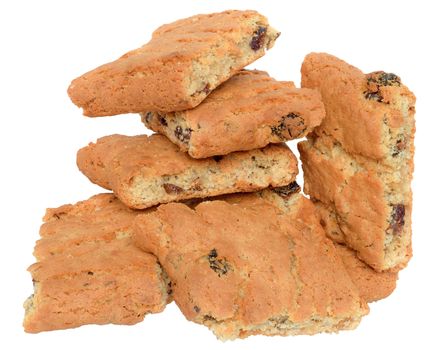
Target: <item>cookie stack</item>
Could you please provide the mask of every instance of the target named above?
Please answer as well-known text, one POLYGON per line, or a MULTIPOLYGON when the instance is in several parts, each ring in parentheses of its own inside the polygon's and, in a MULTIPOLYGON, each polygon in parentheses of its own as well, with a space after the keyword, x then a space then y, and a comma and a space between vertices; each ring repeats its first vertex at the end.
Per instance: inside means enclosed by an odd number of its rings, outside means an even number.
POLYGON ((31 332, 70 328, 86 324, 135 324, 147 314, 161 312, 170 301, 175 301, 187 319, 208 326, 220 340, 235 339, 257 334, 272 335, 311 334, 355 328, 368 312, 367 303, 387 297, 395 287, 398 271, 406 265, 411 255, 410 219, 415 97, 394 74, 376 72, 368 75, 328 54, 309 54, 302 65, 302 88, 296 88, 292 82, 276 81, 265 72, 244 70, 246 66, 265 54, 279 36, 263 16, 254 11, 228 11, 220 13, 194 16, 157 28, 149 43, 74 80, 68 90, 71 100, 91 117, 140 112, 142 122, 158 134, 133 136, 113 135, 101 138, 80 150, 77 157, 78 168, 93 182, 113 192, 97 195, 83 202, 47 210, 34 253, 38 261, 29 268, 36 292, 26 301, 25 330, 31 332), (303 196, 296 181, 297 160, 284 142, 306 136, 309 140, 299 143, 305 179, 304 188, 310 199, 303 196))

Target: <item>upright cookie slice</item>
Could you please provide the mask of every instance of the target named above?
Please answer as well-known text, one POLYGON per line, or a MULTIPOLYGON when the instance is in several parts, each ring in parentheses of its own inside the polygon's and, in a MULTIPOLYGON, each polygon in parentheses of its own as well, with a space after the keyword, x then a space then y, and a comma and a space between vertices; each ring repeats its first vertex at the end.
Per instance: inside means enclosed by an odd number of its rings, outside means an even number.
POLYGON ((413 142, 415 130, 414 111, 415 97, 401 82, 400 78, 391 73, 379 72, 365 74, 341 60, 327 54, 309 54, 302 64, 302 86, 318 89, 321 93, 326 110, 326 117, 320 126, 308 137, 308 141, 299 144, 305 179, 304 191, 314 200, 320 201, 336 220, 341 232, 338 239, 357 251, 360 258, 377 270, 400 269, 406 265, 411 255, 411 221, 412 199, 410 184, 412 178, 414 147, 413 142))
POLYGON ((188 109, 196 106, 216 87, 247 65, 264 55, 265 51, 272 47, 280 33, 270 27, 266 18, 255 11, 225 11, 225 12, 194 16, 161 26, 153 33, 152 38, 146 45, 127 53, 117 60, 99 67, 74 80, 68 90, 70 98, 77 106, 82 107, 86 116, 101 116, 144 111, 163 111, 168 112, 188 109))
POLYGON ((93 182, 105 188, 113 190, 120 200, 128 206, 134 208, 146 208, 161 203, 193 198, 201 198, 228 193, 253 191, 271 186, 280 186, 285 185, 294 180, 297 173, 297 167, 296 158, 285 144, 271 145, 264 148, 243 152, 237 152, 221 157, 215 157, 198 160, 192 158, 180 150, 164 136, 156 134, 149 137, 145 135, 135 136, 112 135, 99 139, 96 144, 91 144, 78 152, 77 161, 79 169, 93 182))
POLYGON ((59 329, 72 328, 87 324, 133 324, 141 321, 147 313, 158 313, 163 310, 168 301, 168 282, 155 257, 140 250, 133 245, 131 239, 133 221, 138 213, 127 208, 111 194, 101 194, 74 205, 65 205, 55 209, 48 209, 40 231, 41 239, 37 242, 34 254, 39 261, 29 267, 34 284, 34 293, 25 303, 26 312, 24 322, 25 331, 31 333, 59 329))
POLYGON ((289 187, 248 194, 239 194, 224 196, 223 200, 205 201, 192 208, 180 203, 161 205, 155 212, 137 216, 135 224, 135 242, 141 248, 156 255, 172 281, 173 297, 187 319, 207 326, 222 340, 246 337, 255 334, 275 335, 310 334, 354 328, 368 311, 367 307, 349 277, 332 243, 325 235, 311 202, 298 193, 299 187, 293 184, 289 187))
POLYGON ((162 113, 158 112, 146 112, 142 114, 142 119, 145 125, 155 131, 163 134, 194 158, 203 158, 218 155, 223 155, 236 151, 249 150, 263 147, 271 143, 278 143, 302 137, 308 134, 316 126, 320 124, 325 114, 324 108, 319 92, 315 90, 295 88, 294 83, 277 81, 269 76, 266 72, 258 71, 241 71, 211 93, 202 104, 193 109, 177 112, 162 113))

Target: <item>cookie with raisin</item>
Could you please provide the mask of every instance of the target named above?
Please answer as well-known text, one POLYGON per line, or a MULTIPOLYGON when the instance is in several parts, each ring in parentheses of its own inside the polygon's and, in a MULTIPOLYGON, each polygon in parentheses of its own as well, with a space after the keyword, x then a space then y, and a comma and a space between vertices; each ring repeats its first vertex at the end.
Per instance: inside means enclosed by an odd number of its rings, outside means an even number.
POLYGON ((327 54, 311 53, 305 59, 302 66, 302 86, 319 90, 322 96, 326 111, 326 116, 320 125, 308 137, 308 141, 299 143, 299 147, 305 179, 304 189, 312 199, 323 202, 336 218, 341 232, 337 238, 354 250, 363 261, 379 271, 391 269, 397 270, 406 266, 411 256, 411 225, 412 195, 410 185, 412 178, 413 168, 415 121, 415 97, 395 74, 381 71, 365 74, 358 69, 335 57, 327 54))
POLYGON ((143 135, 135 136, 113 135, 104 137, 80 150, 77 156, 78 167, 91 181, 114 192, 123 203, 130 207, 139 209, 151 207, 157 204, 196 198, 202 198, 236 192, 251 192, 271 186, 283 186, 294 180, 298 172, 296 159, 291 150, 284 144, 272 144, 260 149, 231 153, 227 155, 194 160, 187 153, 183 152, 163 135, 155 134, 151 136, 143 135))
POLYGON ((171 203, 159 206, 154 212, 138 216, 135 221, 134 241, 141 249, 156 255, 171 280, 174 300, 188 320, 207 326, 222 340, 236 339, 258 334, 275 335, 314 334, 320 332, 333 332, 355 328, 369 309, 349 276, 331 240, 325 236, 312 202, 300 194, 299 186, 291 184, 284 188, 244 194, 233 194, 209 200, 190 206, 180 203, 171 203))
POLYGON ((73 103, 82 108, 84 115, 92 117, 149 111, 159 111, 166 112, 184 110, 194 107, 206 98, 212 90, 247 65, 264 55, 267 49, 271 48, 280 33, 270 26, 266 18, 255 11, 230 11, 217 13, 197 15, 164 25, 153 32, 151 40, 143 46, 125 54, 115 61, 103 65, 73 80, 68 89, 68 93, 73 103))
POLYGON ((142 120, 145 125, 152 130, 163 134, 194 158, 203 158, 219 155, 223 155, 233 152, 264 147, 270 143, 279 143, 303 137, 312 131, 314 127, 320 124, 325 114, 324 107, 319 92, 312 89, 296 88, 292 82, 277 81, 262 71, 249 71, 245 70, 238 73, 216 89, 197 107, 184 111, 164 113, 160 112, 148 112, 142 113, 142 120))

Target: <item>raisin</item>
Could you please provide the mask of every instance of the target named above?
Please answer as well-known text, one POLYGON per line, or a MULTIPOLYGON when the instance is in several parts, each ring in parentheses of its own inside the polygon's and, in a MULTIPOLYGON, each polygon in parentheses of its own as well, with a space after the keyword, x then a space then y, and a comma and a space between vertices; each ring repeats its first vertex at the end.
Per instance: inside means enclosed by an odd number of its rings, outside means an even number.
POLYGON ((400 151, 405 149, 406 148, 406 144, 404 140, 400 139, 398 141, 397 139, 396 146, 399 151, 400 149, 400 151))
POLYGON ((166 183, 162 185, 167 194, 179 194, 183 192, 184 190, 180 187, 173 184, 167 183, 166 183))
POLYGON ((373 100, 379 102, 383 102, 383 97, 381 94, 380 88, 383 86, 400 86, 401 82, 400 78, 396 75, 392 73, 388 73, 381 71, 376 71, 378 72, 373 72, 366 75, 367 90, 363 92, 365 98, 369 100, 373 100))
POLYGON ((154 113, 153 115, 153 112, 147 112, 144 117, 144 119, 146 123, 150 123, 152 121, 154 113))
POLYGON ((223 275, 227 274, 228 271, 231 270, 231 267, 227 261, 226 258, 218 258, 218 254, 215 248, 209 252, 208 257, 209 264, 211 269, 218 274, 219 278, 223 275))
POLYGON ((264 40, 266 36, 267 29, 266 27, 262 27, 260 26, 254 33, 254 35, 251 40, 250 45, 251 49, 255 51, 259 50, 262 46, 264 44, 264 40))
POLYGON ((208 82, 202 90, 202 92, 207 93, 205 94, 209 94, 211 90, 210 88, 210 84, 208 82))
POLYGON ((381 96, 380 91, 375 92, 365 91, 364 94, 366 99, 370 100, 374 100, 380 102, 384 101, 383 100, 383 97, 381 96))
POLYGON ((217 156, 213 156, 214 161, 219 162, 223 159, 223 156, 219 155, 215 155, 217 156))
POLYGON ((320 225, 325 228, 326 226, 326 222, 322 219, 320 219, 320 225))
POLYGON ((282 117, 277 125, 271 127, 271 132, 282 140, 292 139, 303 135, 306 129, 303 118, 299 115, 295 113, 290 113, 282 117))
POLYGON ((182 142, 186 143, 190 140, 191 136, 192 129, 188 128, 183 129, 181 126, 177 126, 174 133, 177 139, 182 142))
POLYGON ((160 115, 158 115, 158 119, 161 125, 166 126, 167 128, 168 124, 167 121, 165 117, 166 116, 160 115))
POLYGON ((387 73, 383 71, 376 71, 378 72, 374 72, 367 74, 367 78, 368 84, 374 83, 378 85, 379 86, 400 86, 401 82, 400 78, 396 75, 392 73, 387 73))
POLYGON ((405 219, 405 208, 404 204, 393 204, 392 207, 391 219, 390 224, 387 230, 391 230, 393 234, 397 235, 401 234, 405 222, 404 217, 405 219))
POLYGON ((292 194, 297 193, 300 191, 300 187, 297 183, 296 180, 288 185, 280 187, 277 187, 271 188, 272 191, 281 197, 285 199, 289 198, 292 194))
POLYGON ((91 271, 88 271, 87 274, 89 275, 93 275, 95 274, 91 271))
POLYGON ((396 141, 396 145, 394 146, 394 150, 392 154, 393 157, 397 156, 398 154, 406 148, 406 144, 405 140, 401 138, 396 141))
POLYGON ((196 304, 193 308, 196 313, 199 313, 201 309, 200 310, 200 306, 199 308, 196 304))

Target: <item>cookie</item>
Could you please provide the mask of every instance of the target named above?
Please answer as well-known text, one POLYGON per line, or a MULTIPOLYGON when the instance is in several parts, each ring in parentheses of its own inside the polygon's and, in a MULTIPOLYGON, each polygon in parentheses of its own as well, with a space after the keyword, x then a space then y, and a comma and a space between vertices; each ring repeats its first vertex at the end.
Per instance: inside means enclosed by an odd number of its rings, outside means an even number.
POLYGON ((137 216, 134 225, 134 241, 141 248, 156 255, 172 282, 173 298, 187 319, 207 326, 222 340, 241 338, 256 334, 273 335, 314 334, 318 332, 330 332, 355 328, 368 309, 346 271, 331 240, 326 237, 311 201, 299 194, 299 188, 295 183, 288 187, 247 194, 237 194, 221 197, 226 200, 205 201, 191 208, 181 203, 172 203, 159 206, 155 212, 137 216))
POLYGON ((225 12, 194 16, 161 26, 153 33, 150 41, 142 47, 127 53, 118 59, 97 68, 72 81, 68 93, 73 103, 82 108, 84 115, 92 117, 148 111, 160 111, 167 112, 183 110, 195 107, 214 89, 244 67, 264 55, 266 50, 272 47, 280 33, 271 27, 265 17, 254 11, 225 11, 225 12))
POLYGON ((414 147, 413 142, 415 130, 414 111, 415 97, 401 82, 400 78, 393 73, 377 72, 365 74, 341 60, 326 54, 309 54, 302 65, 302 86, 320 90, 326 110, 326 116, 319 127, 308 137, 308 141, 298 144, 303 165, 305 183, 304 190, 313 199, 325 204, 338 221, 343 242, 356 251, 361 259, 378 271, 404 268, 411 257, 411 221, 412 199, 410 184, 412 178, 414 147))
POLYGON ((235 152, 222 157, 215 157, 198 160, 191 158, 188 154, 181 151, 163 135, 156 134, 149 137, 145 135, 135 136, 114 135, 101 138, 95 144, 91 144, 78 152, 77 163, 80 170, 93 182, 114 192, 123 203, 132 208, 147 208, 157 204, 193 198, 200 198, 228 193, 253 191, 270 186, 278 186, 285 185, 294 180, 297 173, 297 165, 295 156, 285 144, 273 144, 261 149, 242 152, 235 152))
POLYGON ((101 194, 74 205, 65 205, 55 209, 48 209, 40 230, 41 239, 37 242, 34 253, 38 261, 29 267, 34 285, 34 294, 28 298, 24 305, 26 312, 23 325, 26 332, 34 333, 51 330, 72 328, 87 324, 134 324, 143 320, 145 314, 161 312, 168 301, 168 279, 154 256, 141 251, 132 244, 132 223, 138 212, 128 209, 112 194, 101 194))
POLYGON ((386 271, 380 272, 376 271, 365 263, 358 259, 355 252, 344 245, 335 243, 337 253, 341 258, 344 264, 344 266, 354 284, 357 288, 361 296, 365 301, 370 302, 378 301, 387 297, 395 290, 398 277, 398 272, 386 271))
POLYGON ((265 72, 255 71, 241 71, 216 89, 199 105, 195 108, 184 111, 164 113, 156 112, 148 112, 142 113, 142 120, 147 127, 166 136, 191 156, 195 158, 203 158, 219 155, 223 155, 236 151, 249 150, 263 147, 271 143, 279 143, 305 136, 316 126, 320 124, 325 114, 324 108, 319 92, 315 90, 295 88, 292 82, 276 81, 265 72))

